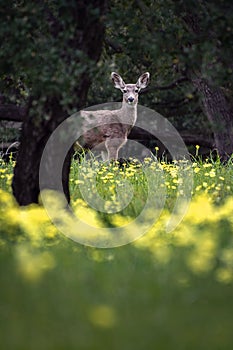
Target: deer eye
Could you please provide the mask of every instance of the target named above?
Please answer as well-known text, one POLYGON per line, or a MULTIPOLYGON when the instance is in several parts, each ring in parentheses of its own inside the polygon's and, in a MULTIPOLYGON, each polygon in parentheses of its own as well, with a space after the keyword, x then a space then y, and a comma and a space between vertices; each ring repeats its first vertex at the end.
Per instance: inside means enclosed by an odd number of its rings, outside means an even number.
POLYGON ((127 89, 123 89, 123 93, 127 93, 127 89))
POLYGON ((136 88, 135 91, 135 93, 138 93, 139 91, 140 90, 136 88))

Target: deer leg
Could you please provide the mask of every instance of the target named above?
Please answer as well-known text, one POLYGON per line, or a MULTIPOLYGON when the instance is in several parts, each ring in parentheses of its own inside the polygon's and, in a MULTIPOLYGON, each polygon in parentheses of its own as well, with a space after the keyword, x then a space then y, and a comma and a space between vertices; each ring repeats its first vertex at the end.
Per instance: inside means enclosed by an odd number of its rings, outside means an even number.
POLYGON ((106 151, 101 151, 101 156, 103 161, 107 161, 108 159, 108 152, 106 151))
POLYGON ((124 138, 108 138, 105 142, 105 146, 107 150, 108 154, 108 160, 117 160, 118 158, 118 153, 121 147, 127 142, 127 138, 126 137, 124 138))

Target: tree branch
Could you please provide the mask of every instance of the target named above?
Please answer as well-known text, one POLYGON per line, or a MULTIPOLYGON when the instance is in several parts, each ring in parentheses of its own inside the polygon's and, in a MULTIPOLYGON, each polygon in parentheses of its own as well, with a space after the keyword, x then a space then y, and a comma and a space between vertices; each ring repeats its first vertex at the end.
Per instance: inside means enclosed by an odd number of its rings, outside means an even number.
POLYGON ((20 107, 15 105, 9 104, 2 104, 4 105, 0 105, 0 120, 17 121, 21 123, 26 115, 26 108, 24 107, 20 107))
POLYGON ((116 53, 121 53, 123 52, 123 48, 120 44, 115 41, 114 41, 108 37, 107 37, 104 39, 104 43, 109 47, 116 53))
MULTIPOLYGON (((181 131, 180 134, 184 141, 186 145, 194 145, 198 144, 198 145, 206 148, 213 149, 215 145, 214 140, 211 134, 207 133, 205 133, 201 134, 199 130, 194 130, 193 132, 189 131, 181 131)), ((151 134, 147 131, 136 126, 134 126, 131 131, 128 137, 128 138, 132 140, 136 140, 146 145, 147 145, 149 149, 151 144, 151 147, 153 143, 160 142, 155 136, 151 134)), ((171 139, 171 140, 176 137, 173 133, 169 133, 165 132, 166 134, 167 139, 171 139)), ((161 147, 164 148, 164 147, 161 143, 161 147)))
POLYGON ((156 85, 158 86, 152 86, 148 88, 147 88, 140 93, 143 94, 158 90, 167 90, 172 89, 178 87, 181 83, 189 81, 190 80, 186 77, 181 77, 167 85, 162 86, 156 85))

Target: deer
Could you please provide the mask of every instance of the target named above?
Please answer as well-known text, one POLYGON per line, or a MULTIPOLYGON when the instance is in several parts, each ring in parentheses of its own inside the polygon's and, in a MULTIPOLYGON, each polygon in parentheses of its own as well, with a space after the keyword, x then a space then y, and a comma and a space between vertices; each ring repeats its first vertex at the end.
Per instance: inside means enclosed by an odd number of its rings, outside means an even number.
POLYGON ((114 84, 115 88, 120 89, 123 95, 123 98, 121 108, 116 110, 107 110, 87 111, 83 110, 79 113, 83 119, 86 126, 90 125, 94 120, 98 122, 98 126, 83 133, 82 137, 76 141, 76 148, 91 149, 95 147, 98 148, 98 144, 102 146, 100 148, 103 161, 117 161, 120 149, 126 144, 129 133, 135 124, 137 119, 137 110, 138 98, 140 90, 146 88, 149 82, 150 75, 148 72, 144 73, 140 76, 135 84, 126 84, 120 75, 115 72, 111 72, 111 78, 114 84))

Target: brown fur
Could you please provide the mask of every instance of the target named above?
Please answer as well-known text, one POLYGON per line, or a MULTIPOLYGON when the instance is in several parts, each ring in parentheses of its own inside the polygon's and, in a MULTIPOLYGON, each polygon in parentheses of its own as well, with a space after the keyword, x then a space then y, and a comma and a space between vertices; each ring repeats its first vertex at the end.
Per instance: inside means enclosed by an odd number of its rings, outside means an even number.
POLYGON ((141 75, 136 84, 125 84, 122 78, 118 74, 113 72, 111 76, 115 86, 122 91, 123 95, 122 107, 117 110, 81 111, 81 118, 83 118, 83 136, 76 142, 76 146, 86 149, 98 148, 103 151, 102 156, 104 160, 117 160, 119 150, 127 141, 128 134, 135 123, 137 119, 137 112, 138 94, 141 88, 145 88, 148 84, 149 80, 149 73, 145 73, 141 75), (91 125, 92 121, 97 122, 98 126, 90 130, 86 131, 91 125), (107 157, 103 154, 107 152, 107 157))

